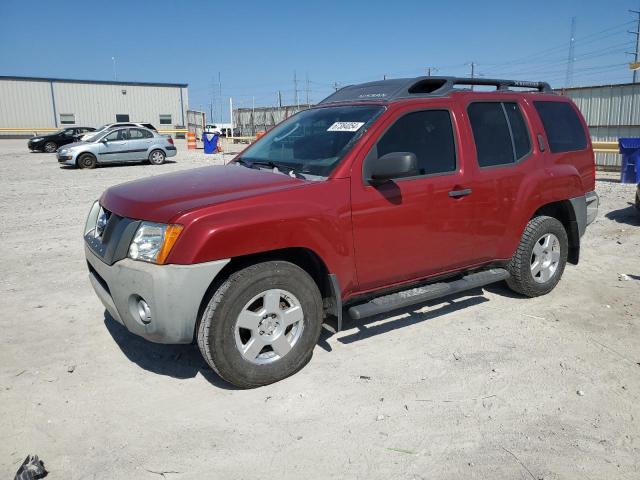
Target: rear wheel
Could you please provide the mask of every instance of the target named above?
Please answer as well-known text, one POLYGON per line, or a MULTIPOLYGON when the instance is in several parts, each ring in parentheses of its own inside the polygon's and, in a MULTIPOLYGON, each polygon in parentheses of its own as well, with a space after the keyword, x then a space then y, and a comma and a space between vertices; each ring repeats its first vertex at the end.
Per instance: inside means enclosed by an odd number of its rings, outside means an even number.
POLYGON ((77 164, 79 168, 84 169, 92 169, 96 167, 97 161, 94 155, 86 153, 79 156, 77 160, 77 164))
POLYGON ((323 314, 321 295, 314 281, 304 270, 293 264, 282 261, 273 261, 253 265, 230 275, 215 292, 202 316, 197 334, 198 345, 207 363, 225 380, 239 387, 248 388, 266 385, 283 379, 295 373, 309 361, 320 334, 323 314))
POLYGON ((56 152, 57 148, 57 144, 54 142, 46 142, 44 146, 44 148, 45 152, 49 153, 53 153, 56 152))
POLYGON ((522 236, 521 241, 507 268, 511 275, 507 282, 510 288, 518 293, 531 297, 543 295, 551 291, 560 280, 566 264, 568 252, 568 238, 564 227, 561 222, 552 217, 544 216, 538 216, 529 221, 522 236))
POLYGON ((155 150, 150 153, 149 158, 149 162, 154 165, 160 165, 164 163, 166 157, 165 153, 161 150, 155 150))

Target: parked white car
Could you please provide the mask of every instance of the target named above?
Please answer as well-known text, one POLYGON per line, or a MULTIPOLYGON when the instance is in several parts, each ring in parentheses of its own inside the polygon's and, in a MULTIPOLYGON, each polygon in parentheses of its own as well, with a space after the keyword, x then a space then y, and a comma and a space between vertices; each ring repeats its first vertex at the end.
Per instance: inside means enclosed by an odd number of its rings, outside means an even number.
POLYGON ((80 137, 80 141, 86 141, 91 138, 110 129, 121 127, 137 127, 146 128, 153 131, 157 131, 155 127, 150 123, 128 122, 117 122, 103 125, 94 131, 86 134, 80 137))

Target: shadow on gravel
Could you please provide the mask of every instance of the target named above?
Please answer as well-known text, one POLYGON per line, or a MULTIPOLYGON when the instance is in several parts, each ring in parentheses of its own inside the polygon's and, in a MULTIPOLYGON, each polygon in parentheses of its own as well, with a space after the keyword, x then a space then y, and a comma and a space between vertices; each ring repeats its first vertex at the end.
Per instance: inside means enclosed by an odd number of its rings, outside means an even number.
POLYGON ((387 313, 374 316, 356 322, 350 319, 347 311, 344 312, 345 324, 345 329, 358 328, 357 332, 338 339, 338 341, 344 344, 348 344, 362 340, 394 330, 416 324, 425 321, 432 320, 447 314, 489 301, 483 294, 483 290, 479 288, 460 293, 457 295, 451 296, 446 299, 448 303, 436 309, 420 313, 414 311, 434 304, 441 303, 443 299, 434 300, 433 302, 428 302, 387 313), (391 316, 408 314, 408 316, 389 321, 370 327, 369 328, 368 324, 380 321, 391 316))
MULTIPOLYGON (((149 166, 151 163, 141 161, 139 162, 137 161, 135 162, 106 163, 98 164, 95 169, 123 167, 140 166, 149 166)), ((63 164, 59 165, 60 169, 67 170, 81 170, 80 168, 70 165, 63 164)), ((162 167, 163 165, 167 165, 177 163, 176 161, 167 159, 162 165, 157 165, 154 167, 162 167)))
POLYGON ((123 326, 116 321, 105 310, 104 317, 104 324, 116 343, 127 358, 142 368, 155 374, 164 375, 179 379, 193 378, 199 373, 211 384, 222 389, 233 390, 237 388, 221 379, 206 363, 195 345, 177 345, 157 344, 146 340, 131 333, 123 326))
POLYGON ((605 216, 607 219, 612 220, 618 223, 622 223, 634 226, 640 226, 640 213, 635 207, 634 203, 629 203, 628 207, 608 212, 605 216))

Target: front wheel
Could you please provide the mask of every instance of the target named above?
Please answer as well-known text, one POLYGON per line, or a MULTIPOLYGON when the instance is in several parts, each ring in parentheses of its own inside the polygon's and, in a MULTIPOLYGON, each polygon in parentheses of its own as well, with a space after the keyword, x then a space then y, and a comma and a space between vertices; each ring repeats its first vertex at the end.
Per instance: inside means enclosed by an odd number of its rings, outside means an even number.
POLYGON ((89 153, 85 153, 80 156, 77 160, 77 166, 82 169, 92 169, 96 167, 97 161, 95 156, 89 153))
POLYGON ((308 363, 320 335, 323 311, 321 295, 317 286, 309 274, 294 264, 282 261, 272 261, 249 266, 230 275, 220 286, 210 300, 202 316, 197 333, 198 345, 207 363, 225 380, 241 388, 250 388, 266 385, 283 379, 295 373, 308 363))
POLYGON ((154 165, 160 165, 164 163, 166 156, 164 152, 160 150, 153 150, 149 156, 149 162, 154 165))
POLYGON ((549 293, 559 282, 566 264, 568 253, 568 240, 566 231, 562 223, 554 217, 540 216, 530 220, 525 229, 520 243, 507 268, 511 275, 507 282, 508 286, 517 293, 531 297, 535 297, 549 293))

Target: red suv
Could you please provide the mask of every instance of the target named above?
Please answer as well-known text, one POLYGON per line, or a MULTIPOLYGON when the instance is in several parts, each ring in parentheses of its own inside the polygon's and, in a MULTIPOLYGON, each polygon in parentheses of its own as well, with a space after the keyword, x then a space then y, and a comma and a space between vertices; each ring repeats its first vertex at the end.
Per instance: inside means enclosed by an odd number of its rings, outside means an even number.
POLYGON ((552 93, 547 83, 426 77, 413 79, 396 79, 344 87, 313 107, 284 121, 246 149, 227 166, 206 167, 140 180, 109 188, 91 210, 85 229, 85 249, 92 285, 110 315, 130 331, 158 343, 189 343, 196 340, 206 361, 223 378, 239 387, 254 387, 277 381, 297 372, 310 360, 325 318, 332 315, 341 329, 343 306, 354 320, 403 308, 505 279, 513 291, 532 297, 549 293, 561 278, 566 262, 578 264, 581 237, 597 212, 594 159, 588 131, 580 112, 569 99, 552 93))

